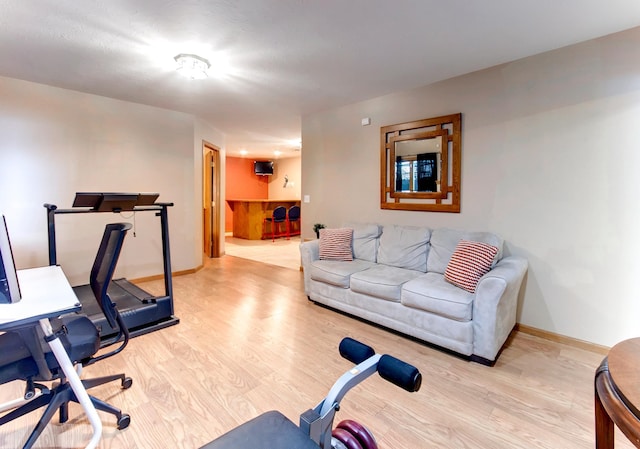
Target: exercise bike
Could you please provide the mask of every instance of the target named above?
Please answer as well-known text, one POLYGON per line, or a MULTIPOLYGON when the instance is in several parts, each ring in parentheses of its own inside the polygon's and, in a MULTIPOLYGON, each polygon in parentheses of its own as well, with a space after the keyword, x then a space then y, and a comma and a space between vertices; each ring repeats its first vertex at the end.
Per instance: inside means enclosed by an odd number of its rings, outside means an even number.
POLYGON ((267 447, 274 449, 379 449, 374 436, 364 425, 352 420, 341 421, 333 430, 333 423, 336 412, 340 409, 340 402, 349 390, 377 372, 384 379, 410 392, 417 392, 421 385, 422 376, 417 368, 392 356, 376 354, 371 347, 347 337, 342 340, 339 346, 340 355, 356 365, 337 380, 323 401, 314 408, 306 411, 300 415, 299 427, 278 411, 269 411, 235 428, 199 449, 253 449, 267 447))

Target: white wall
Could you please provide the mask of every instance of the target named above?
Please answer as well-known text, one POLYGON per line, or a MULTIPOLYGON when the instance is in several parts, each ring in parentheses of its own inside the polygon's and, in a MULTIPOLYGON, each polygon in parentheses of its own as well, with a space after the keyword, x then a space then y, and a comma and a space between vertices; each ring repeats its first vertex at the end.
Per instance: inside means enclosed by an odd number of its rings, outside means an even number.
MULTIPOLYGON (((351 220, 494 231, 506 239, 506 252, 527 257, 530 266, 518 318, 519 323, 607 346, 638 334, 640 307, 635 280, 640 270, 640 235, 639 182, 640 154, 640 27, 629 31, 506 64, 414 90, 393 94, 302 118, 303 155, 302 159, 303 195, 311 195, 311 204, 302 204, 307 223, 322 222, 332 227, 351 220), (460 214, 380 210, 379 205, 379 133, 382 126, 462 111, 462 210, 460 214), (372 117, 372 126, 361 127, 362 117, 372 117)), ((311 237, 311 230, 304 228, 302 236, 311 237)))
POLYGON ((290 157, 292 158, 277 159, 274 163, 274 174, 269 177, 268 190, 268 198, 271 200, 299 200, 301 189, 301 157, 290 157), (289 180, 284 188, 285 179, 285 174, 289 180))
MULTIPOLYGON (((43 203, 54 203, 60 208, 70 208, 76 191, 109 191, 160 192, 159 201, 175 203, 169 212, 172 267, 174 271, 189 269, 201 265, 201 215, 198 165, 202 161, 195 156, 196 139, 206 138, 213 143, 222 146, 220 134, 195 123, 194 117, 186 114, 7 78, 0 79, 0 208, 7 217, 18 268, 48 264, 46 215, 43 203)), ((115 221, 134 221, 131 213, 115 214, 57 215, 58 260, 74 284, 85 283, 103 230, 104 223, 115 221)), ((159 220, 153 213, 136 213, 135 218, 135 235, 130 231, 118 268, 118 275, 134 278, 162 273, 162 258, 159 220)))

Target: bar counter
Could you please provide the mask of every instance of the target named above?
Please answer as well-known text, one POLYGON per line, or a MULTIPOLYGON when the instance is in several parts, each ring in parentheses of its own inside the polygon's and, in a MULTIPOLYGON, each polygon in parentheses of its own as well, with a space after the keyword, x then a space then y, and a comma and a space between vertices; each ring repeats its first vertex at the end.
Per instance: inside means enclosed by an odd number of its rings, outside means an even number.
POLYGON ((300 206, 300 200, 293 199, 289 200, 272 200, 240 199, 228 199, 227 201, 233 211, 233 236, 240 238, 252 240, 259 240, 263 237, 262 233, 263 219, 271 216, 274 209, 279 206, 283 206, 288 209, 292 206, 296 205, 300 206))

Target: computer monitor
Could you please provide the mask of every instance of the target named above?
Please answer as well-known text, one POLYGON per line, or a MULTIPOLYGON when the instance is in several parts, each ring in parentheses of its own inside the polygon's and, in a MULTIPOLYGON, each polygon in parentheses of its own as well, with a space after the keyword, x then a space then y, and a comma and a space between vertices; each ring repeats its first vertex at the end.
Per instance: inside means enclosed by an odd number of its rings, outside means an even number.
POLYGON ((18 302, 21 298, 20 290, 16 271, 7 225, 3 214, 0 222, 0 303, 11 303, 18 302))

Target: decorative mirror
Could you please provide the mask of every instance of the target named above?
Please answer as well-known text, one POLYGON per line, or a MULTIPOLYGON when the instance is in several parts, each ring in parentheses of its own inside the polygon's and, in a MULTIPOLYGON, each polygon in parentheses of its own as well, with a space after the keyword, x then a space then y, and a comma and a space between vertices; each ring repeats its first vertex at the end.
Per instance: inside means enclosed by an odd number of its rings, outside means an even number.
POLYGON ((452 212, 460 213, 461 149, 460 129, 461 123, 461 113, 456 114, 381 127, 381 209, 452 212))

